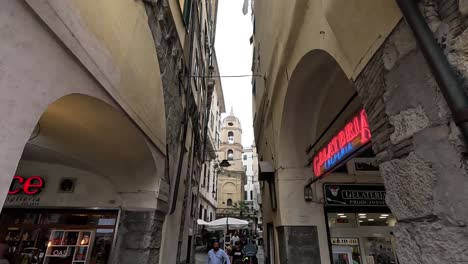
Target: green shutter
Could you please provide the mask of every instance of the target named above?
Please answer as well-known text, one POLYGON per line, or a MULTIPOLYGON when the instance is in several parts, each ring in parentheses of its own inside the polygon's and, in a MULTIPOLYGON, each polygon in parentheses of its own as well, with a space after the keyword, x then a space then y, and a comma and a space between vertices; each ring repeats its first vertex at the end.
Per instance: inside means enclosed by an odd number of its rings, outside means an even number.
POLYGON ((190 21, 190 16, 192 4, 192 0, 185 0, 184 4, 183 15, 184 22, 186 26, 188 26, 190 21))

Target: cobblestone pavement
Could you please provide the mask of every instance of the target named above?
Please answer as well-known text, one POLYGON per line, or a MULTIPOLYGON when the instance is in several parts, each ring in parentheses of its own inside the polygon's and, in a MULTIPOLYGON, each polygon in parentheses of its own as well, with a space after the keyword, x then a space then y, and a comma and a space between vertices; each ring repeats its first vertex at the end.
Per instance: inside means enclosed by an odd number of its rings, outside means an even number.
MULTIPOLYGON (((207 253, 202 249, 198 249, 195 256, 195 264, 207 264, 207 253)), ((258 250, 257 259, 258 257, 258 263, 260 264, 264 264, 264 252, 263 247, 260 246, 258 250)))

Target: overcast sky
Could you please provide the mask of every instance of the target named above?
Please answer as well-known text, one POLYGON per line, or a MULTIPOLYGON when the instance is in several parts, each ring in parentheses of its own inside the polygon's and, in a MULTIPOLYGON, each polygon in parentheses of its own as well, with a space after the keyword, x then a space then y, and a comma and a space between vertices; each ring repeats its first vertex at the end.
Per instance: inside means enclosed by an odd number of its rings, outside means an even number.
MULTIPOLYGON (((252 24, 249 5, 249 13, 244 16, 242 10, 244 0, 219 0, 215 46, 221 75, 235 75, 252 74, 251 70, 252 48, 249 41, 252 34, 252 24)), ((230 113, 232 105, 235 114, 240 119, 243 131, 242 142, 244 147, 250 146, 254 140, 252 122, 252 94, 251 77, 246 77, 242 78, 222 78, 222 83, 227 114, 223 114, 223 118, 230 113)))

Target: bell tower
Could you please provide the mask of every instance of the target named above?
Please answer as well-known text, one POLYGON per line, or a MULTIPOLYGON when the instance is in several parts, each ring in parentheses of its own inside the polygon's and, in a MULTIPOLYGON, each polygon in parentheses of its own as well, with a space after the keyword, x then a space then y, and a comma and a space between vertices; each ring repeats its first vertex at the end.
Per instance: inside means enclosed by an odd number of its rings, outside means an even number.
POLYGON ((232 106, 231 111, 229 115, 223 120, 221 128, 221 134, 220 136, 221 142, 218 155, 218 159, 221 160, 227 159, 231 166, 226 168, 226 170, 239 171, 243 171, 242 164, 242 149, 243 151, 242 142, 242 131, 241 124, 238 118, 234 114, 232 106))

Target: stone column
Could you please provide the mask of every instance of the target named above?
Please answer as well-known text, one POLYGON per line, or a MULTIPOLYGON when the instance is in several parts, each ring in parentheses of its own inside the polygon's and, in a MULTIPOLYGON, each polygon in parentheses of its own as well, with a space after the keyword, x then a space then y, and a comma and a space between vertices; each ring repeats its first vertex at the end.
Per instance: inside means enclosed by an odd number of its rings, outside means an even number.
POLYGON ((118 229, 116 245, 112 255, 113 261, 110 263, 121 264, 133 264, 137 263, 146 264, 157 264, 159 261, 159 257, 164 214, 156 211, 122 211, 118 229))
MULTIPOLYGON (((468 230, 466 226, 468 217, 468 177, 464 146, 458 129, 454 123, 445 101, 421 53, 407 24, 402 21, 356 80, 355 84, 369 116, 373 137, 373 148, 377 155, 387 191, 387 203, 399 221, 394 232, 397 243, 397 252, 400 263, 430 264, 435 263, 468 263, 468 230)), ((458 1, 423 1, 422 10, 453 65, 461 80, 467 77, 468 70, 468 36, 466 15, 462 15, 462 0, 459 7, 458 1)))

